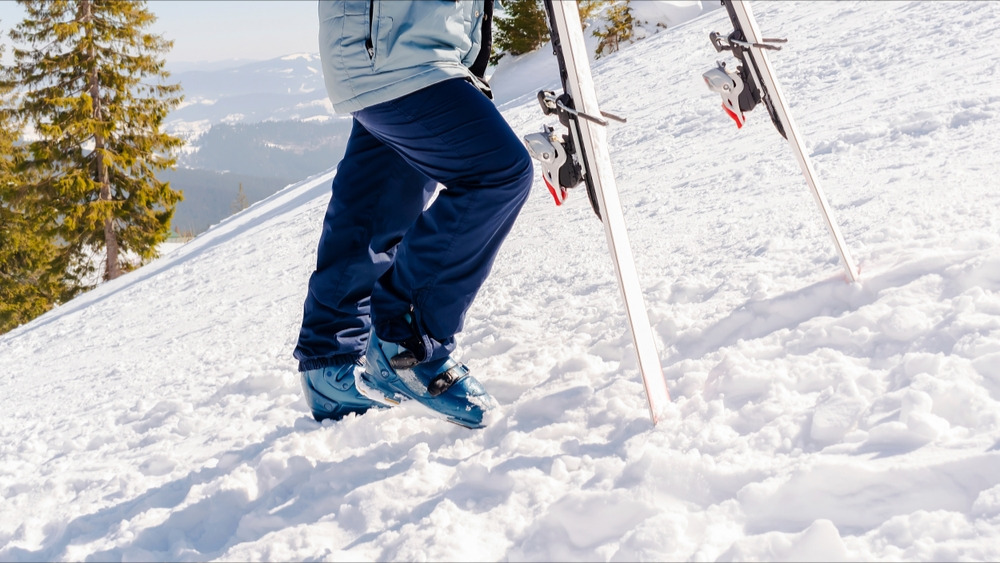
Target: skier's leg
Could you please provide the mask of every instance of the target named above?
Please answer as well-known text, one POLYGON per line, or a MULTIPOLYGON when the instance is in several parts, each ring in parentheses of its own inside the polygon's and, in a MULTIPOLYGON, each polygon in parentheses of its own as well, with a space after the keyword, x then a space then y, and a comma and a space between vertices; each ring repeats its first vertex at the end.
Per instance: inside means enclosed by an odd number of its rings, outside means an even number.
POLYGON ((370 296, 376 280, 392 263, 396 245, 421 212, 437 184, 412 167, 395 152, 374 137, 355 121, 345 153, 332 183, 332 196, 325 216, 318 249, 316 269, 310 277, 299 338, 294 354, 299 361, 300 372, 356 362, 364 355, 370 327, 370 296))
POLYGON ((398 99, 361 110, 354 115, 376 138, 397 151, 409 164, 445 187, 427 211, 422 213, 399 246, 393 266, 379 279, 371 299, 376 332, 382 340, 401 342, 416 330, 425 350, 415 352, 425 360, 445 359, 454 347, 454 335, 461 330, 466 311, 488 275, 498 251, 528 195, 533 179, 532 161, 523 144, 492 103, 479 90, 464 80, 454 78, 398 99))
POLYGON ((527 197, 533 179, 532 164, 525 147, 487 98, 464 80, 451 80, 354 114, 372 134, 399 152, 412 166, 445 186, 429 209, 422 214, 399 245, 393 266, 379 279, 372 295, 373 332, 368 346, 366 370, 358 380, 360 390, 389 405, 406 398, 414 399, 454 422, 474 429, 486 425, 485 415, 497 404, 465 366, 451 358, 455 334, 461 329, 465 313, 488 274, 499 249, 527 197))

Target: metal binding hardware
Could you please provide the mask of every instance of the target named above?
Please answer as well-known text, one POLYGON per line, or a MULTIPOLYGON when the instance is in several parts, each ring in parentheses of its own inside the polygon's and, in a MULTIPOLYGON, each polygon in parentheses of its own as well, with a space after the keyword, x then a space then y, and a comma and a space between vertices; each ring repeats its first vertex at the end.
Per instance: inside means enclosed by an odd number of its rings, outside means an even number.
POLYGON ((621 123, 626 123, 628 119, 603 111, 600 112, 605 119, 581 112, 566 104, 563 100, 564 96, 557 97, 553 91, 539 91, 539 100, 543 108, 543 112, 547 115, 552 113, 557 110, 561 110, 576 117, 581 117, 587 120, 600 125, 605 126, 609 125, 607 118, 621 123))
POLYGON ((734 46, 747 50, 752 47, 771 50, 781 50, 781 47, 774 44, 777 43, 783 44, 789 41, 783 38, 761 38, 761 42, 751 42, 738 38, 738 32, 736 31, 725 37, 717 32, 710 32, 710 38, 711 42, 718 52, 725 50, 733 50, 734 46))

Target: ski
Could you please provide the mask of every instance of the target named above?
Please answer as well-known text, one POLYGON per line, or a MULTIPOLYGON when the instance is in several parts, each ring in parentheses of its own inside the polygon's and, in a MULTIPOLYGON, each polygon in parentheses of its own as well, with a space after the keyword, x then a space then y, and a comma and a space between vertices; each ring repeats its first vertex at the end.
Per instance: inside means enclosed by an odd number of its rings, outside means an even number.
POLYGON ((763 38, 748 2, 741 0, 722 0, 734 29, 727 37, 712 31, 710 39, 717 52, 729 51, 741 63, 734 71, 727 68, 724 62, 718 62, 716 67, 704 73, 703 77, 710 90, 722 95, 724 112, 736 122, 737 128, 741 128, 745 122, 745 114, 759 103, 764 104, 777 130, 789 143, 818 206, 825 224, 832 238, 849 281, 857 282, 859 271, 845 243, 805 149, 802 137, 794 121, 767 52, 780 50, 785 39, 763 38))
POLYGON ((560 96, 550 91, 539 92, 538 97, 544 114, 558 116, 560 123, 568 129, 568 134, 558 135, 552 127, 545 126, 542 132, 526 136, 525 141, 529 151, 541 164, 543 178, 556 203, 560 204, 565 200, 568 189, 584 183, 593 209, 602 222, 620 288, 644 386, 652 422, 656 424, 670 399, 644 302, 611 164, 606 132, 610 120, 625 121, 619 117, 600 111, 576 2, 545 0, 544 4, 548 18, 553 50, 558 62, 563 91, 560 96))

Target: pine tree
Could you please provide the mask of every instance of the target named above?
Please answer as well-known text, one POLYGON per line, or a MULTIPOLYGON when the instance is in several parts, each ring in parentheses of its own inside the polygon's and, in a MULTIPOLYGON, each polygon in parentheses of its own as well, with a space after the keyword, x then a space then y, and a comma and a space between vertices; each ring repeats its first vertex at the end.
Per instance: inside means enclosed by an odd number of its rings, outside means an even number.
POLYGON ((13 100, 9 88, 0 85, 0 335, 45 312, 68 295, 68 289, 61 273, 51 269, 57 255, 57 247, 46 234, 54 216, 45 206, 39 206, 33 192, 26 188, 26 177, 18 168, 24 162, 25 152, 19 141, 20 128, 11 111, 13 100))
POLYGON ((578 9, 583 27, 586 29, 589 25, 589 20, 605 5, 606 5, 613 0, 578 0, 578 9))
POLYGON ((539 0, 508 0, 503 3, 503 15, 498 15, 494 21, 495 28, 494 35, 494 53, 491 57, 490 62, 495 65, 504 55, 509 54, 515 56, 531 52, 537 49, 549 39, 549 34, 546 14, 539 0))
POLYGON ((71 276, 87 274, 86 253, 98 248, 104 251, 103 279, 111 279, 156 255, 156 247, 170 235, 169 223, 180 194, 155 178, 156 171, 176 166, 172 153, 183 141, 160 131, 165 116, 181 101, 180 86, 163 82, 169 76, 159 55, 170 49, 172 42, 142 31, 156 19, 143 1, 97 0, 17 0, 25 8, 26 18, 9 33, 15 43, 13 67, 5 69, 4 82, 19 89, 18 115, 34 129, 38 138, 29 143, 28 166, 37 177, 34 188, 59 214, 55 234, 61 242, 71 276))
POLYGON ((600 58, 605 52, 612 53, 618 51, 621 43, 633 41, 634 20, 631 11, 630 0, 625 0, 610 7, 607 12, 607 26, 592 33, 601 40, 596 49, 596 58, 600 58))
MULTIPOLYGON (((494 51, 490 58, 490 63, 495 65, 507 54, 516 56, 534 51, 549 40, 548 20, 541 0, 504 0, 503 5, 503 13, 495 18, 494 27, 494 51)), ((581 0, 577 3, 581 20, 586 28, 588 20, 609 0, 581 0)))
POLYGON ((248 208, 249 206, 249 201, 243 188, 242 181, 238 188, 238 193, 235 200, 231 204, 231 210, 233 214, 238 213, 248 208))

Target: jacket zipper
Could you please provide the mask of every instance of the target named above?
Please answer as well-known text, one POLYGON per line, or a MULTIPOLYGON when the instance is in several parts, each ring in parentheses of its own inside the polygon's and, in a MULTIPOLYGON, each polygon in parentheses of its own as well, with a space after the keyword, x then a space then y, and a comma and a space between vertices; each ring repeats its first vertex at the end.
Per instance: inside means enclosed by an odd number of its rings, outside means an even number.
POLYGON ((366 49, 369 55, 370 59, 374 58, 373 30, 374 8, 375 0, 370 0, 369 5, 369 32, 365 44, 366 49))

